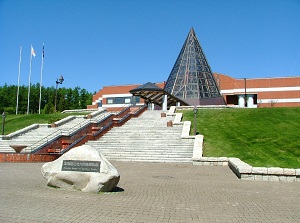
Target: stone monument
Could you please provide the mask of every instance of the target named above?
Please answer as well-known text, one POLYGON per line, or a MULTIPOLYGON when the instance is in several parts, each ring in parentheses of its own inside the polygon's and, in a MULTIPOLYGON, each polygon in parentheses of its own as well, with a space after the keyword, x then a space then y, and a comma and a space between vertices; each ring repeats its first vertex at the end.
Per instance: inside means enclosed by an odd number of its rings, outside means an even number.
POLYGON ((45 163, 42 167, 41 171, 43 176, 47 179, 47 185, 49 186, 67 189, 80 190, 86 192, 108 192, 113 190, 117 185, 119 181, 120 176, 116 168, 103 156, 99 150, 92 146, 88 145, 85 145, 74 148, 66 153, 56 160, 52 162, 45 163))

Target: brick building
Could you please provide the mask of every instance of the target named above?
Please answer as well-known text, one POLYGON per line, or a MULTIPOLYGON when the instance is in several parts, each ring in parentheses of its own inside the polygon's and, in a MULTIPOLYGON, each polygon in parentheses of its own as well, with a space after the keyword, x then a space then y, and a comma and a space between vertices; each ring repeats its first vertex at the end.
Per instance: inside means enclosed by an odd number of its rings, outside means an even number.
MULTIPOLYGON (((237 79, 223 74, 213 73, 218 85, 221 93, 228 106, 245 107, 243 106, 252 107, 291 107, 300 106, 300 77, 289 77, 267 78, 257 78, 237 79), (245 91, 246 93, 246 104, 245 101, 245 91)), ((107 108, 122 107, 128 104, 134 104, 140 105, 144 104, 144 100, 137 97, 132 97, 129 91, 141 85, 142 84, 135 84, 133 85, 111 86, 105 86, 93 96, 93 104, 88 106, 88 108, 92 108, 103 107, 107 108)), ((164 89, 165 82, 156 83, 156 85, 164 89)))
POLYGON ((247 106, 248 107, 291 107, 300 106, 300 77, 286 77, 264 78, 252 78, 236 79, 232 77, 228 76, 222 74, 214 73, 215 78, 217 82, 222 95, 228 106, 229 105, 233 105, 241 107, 247 106), (246 94, 246 102, 245 99, 245 92, 246 94))

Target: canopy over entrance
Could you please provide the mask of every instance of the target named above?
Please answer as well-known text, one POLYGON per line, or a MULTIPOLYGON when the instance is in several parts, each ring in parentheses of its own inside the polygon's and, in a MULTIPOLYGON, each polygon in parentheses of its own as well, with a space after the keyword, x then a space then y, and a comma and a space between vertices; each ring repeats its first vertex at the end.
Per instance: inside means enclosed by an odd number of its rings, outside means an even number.
POLYGON ((133 96, 137 96, 144 99, 147 103, 151 103, 155 104, 159 106, 162 106, 165 100, 167 100, 167 107, 174 106, 176 106, 178 102, 183 106, 188 106, 189 104, 183 100, 179 98, 174 96, 163 89, 154 84, 154 83, 149 82, 145 84, 138 87, 134 89, 130 90, 130 92, 133 96))

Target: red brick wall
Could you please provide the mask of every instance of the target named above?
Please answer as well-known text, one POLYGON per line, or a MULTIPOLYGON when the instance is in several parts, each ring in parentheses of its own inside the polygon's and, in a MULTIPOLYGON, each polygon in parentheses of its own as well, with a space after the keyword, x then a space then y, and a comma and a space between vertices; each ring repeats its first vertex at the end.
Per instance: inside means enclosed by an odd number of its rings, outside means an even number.
POLYGON ((225 74, 214 73, 214 76, 216 80, 220 90, 233 89, 235 88, 235 79, 231 77, 224 75, 225 74))
POLYGON ((48 162, 56 160, 58 157, 58 155, 42 154, 18 154, 4 153, 0 153, 0 162, 31 162, 29 163, 36 162, 48 162))

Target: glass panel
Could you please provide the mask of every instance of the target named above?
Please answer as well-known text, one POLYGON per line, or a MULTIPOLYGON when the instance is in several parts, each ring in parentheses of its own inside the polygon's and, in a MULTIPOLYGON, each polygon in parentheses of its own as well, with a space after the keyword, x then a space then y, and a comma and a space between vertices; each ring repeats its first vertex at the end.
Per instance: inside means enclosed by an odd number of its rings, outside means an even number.
POLYGON ((131 98, 125 98, 125 102, 126 104, 130 104, 131 102, 131 98))
POLYGON ((113 104, 113 98, 107 98, 107 104, 113 104))

